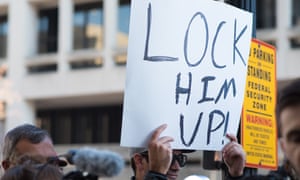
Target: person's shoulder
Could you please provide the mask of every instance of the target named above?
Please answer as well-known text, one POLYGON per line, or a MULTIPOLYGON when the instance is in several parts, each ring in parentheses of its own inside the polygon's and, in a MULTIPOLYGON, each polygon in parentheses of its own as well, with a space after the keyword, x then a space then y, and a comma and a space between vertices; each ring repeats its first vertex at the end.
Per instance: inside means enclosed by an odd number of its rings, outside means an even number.
POLYGON ((264 175, 256 174, 252 174, 247 171, 244 171, 244 174, 242 176, 236 177, 231 177, 228 173, 225 179, 228 180, 283 180, 288 179, 289 175, 285 168, 282 166, 281 166, 275 171, 270 171, 268 174, 264 175))
POLYGON ((250 176, 243 179, 244 180, 284 180, 284 179, 276 177, 278 176, 268 175, 252 175, 254 176, 250 176))
POLYGON ((283 166, 279 166, 281 167, 278 167, 278 169, 274 171, 270 171, 268 174, 264 175, 256 175, 247 177, 242 180, 284 180, 288 179, 289 175, 283 166))
POLYGON ((284 163, 282 166, 278 167, 279 168, 275 171, 271 171, 269 174, 269 176, 275 178, 276 180, 279 179, 297 179, 293 172, 293 170, 289 164, 290 163, 284 163))

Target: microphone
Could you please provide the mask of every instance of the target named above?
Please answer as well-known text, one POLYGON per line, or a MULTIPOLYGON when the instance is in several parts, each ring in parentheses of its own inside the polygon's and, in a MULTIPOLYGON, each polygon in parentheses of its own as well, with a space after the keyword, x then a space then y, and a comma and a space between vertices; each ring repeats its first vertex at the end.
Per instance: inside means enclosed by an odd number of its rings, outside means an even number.
POLYGON ((104 150, 100 151, 96 149, 86 147, 76 150, 70 150, 65 156, 68 162, 71 164, 75 165, 78 170, 102 177, 110 177, 118 175, 124 167, 124 159, 117 153, 110 151, 104 150))

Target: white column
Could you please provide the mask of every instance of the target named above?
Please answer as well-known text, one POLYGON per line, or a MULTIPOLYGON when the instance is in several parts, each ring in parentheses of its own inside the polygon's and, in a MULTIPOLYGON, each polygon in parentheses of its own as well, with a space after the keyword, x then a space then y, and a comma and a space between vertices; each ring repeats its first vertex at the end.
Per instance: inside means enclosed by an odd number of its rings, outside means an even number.
POLYGON ((276 8, 277 28, 278 36, 276 41, 277 47, 277 67, 281 67, 277 69, 277 75, 278 79, 281 79, 286 76, 288 72, 287 69, 288 66, 286 58, 286 53, 288 53, 289 49, 289 44, 288 31, 286 31, 290 28, 291 24, 291 18, 292 0, 283 0, 285 1, 280 0, 276 0, 276 8))
POLYGON ((59 41, 58 48, 59 46, 58 55, 58 69, 59 73, 63 73, 68 71, 69 70, 68 59, 68 54, 72 51, 73 37, 73 1, 71 0, 60 0, 58 10, 59 8, 59 24, 58 37, 59 41))
POLYGON ((118 0, 105 0, 104 3, 104 34, 104 49, 105 47, 104 57, 105 61, 104 62, 104 66, 105 68, 114 66, 114 62, 113 57, 112 55, 113 51, 116 47, 117 26, 118 4, 118 0))
POLYGON ((23 0, 9 0, 8 19, 9 24, 8 39, 8 80, 12 83, 11 90, 16 96, 12 101, 13 102, 7 104, 7 117, 5 125, 6 130, 10 129, 20 124, 25 123, 34 123, 35 116, 34 113, 34 106, 23 98, 22 97, 22 91, 21 87, 22 79, 26 74, 26 69, 25 64, 26 58, 34 53, 36 48, 36 31, 37 27, 36 22, 36 13, 34 9, 27 1, 23 0))

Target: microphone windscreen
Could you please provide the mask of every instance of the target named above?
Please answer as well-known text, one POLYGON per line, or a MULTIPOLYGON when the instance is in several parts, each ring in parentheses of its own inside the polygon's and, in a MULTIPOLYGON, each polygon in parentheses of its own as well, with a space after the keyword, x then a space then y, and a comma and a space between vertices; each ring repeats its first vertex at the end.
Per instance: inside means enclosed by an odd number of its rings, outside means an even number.
POLYGON ((103 150, 99 151, 99 150, 86 147, 86 148, 79 149, 76 153, 73 152, 74 155, 72 159, 74 163, 74 164, 80 171, 84 171, 89 173, 92 174, 97 175, 100 177, 110 177, 118 175, 122 170, 124 167, 124 159, 117 153, 111 151, 105 150, 103 150))

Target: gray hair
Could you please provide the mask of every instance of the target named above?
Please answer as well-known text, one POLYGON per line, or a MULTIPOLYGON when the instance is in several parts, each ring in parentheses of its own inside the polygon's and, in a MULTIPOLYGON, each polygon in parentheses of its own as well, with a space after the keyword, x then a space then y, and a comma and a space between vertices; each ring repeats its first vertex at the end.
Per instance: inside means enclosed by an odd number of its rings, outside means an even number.
POLYGON ((37 144, 39 143, 48 137, 50 139, 51 139, 49 134, 48 133, 48 132, 33 125, 29 124, 25 124, 16 127, 8 132, 5 136, 3 146, 2 156, 3 160, 13 161, 18 155, 17 156, 16 148, 15 148, 17 144, 20 140, 27 140, 33 144, 37 144))

